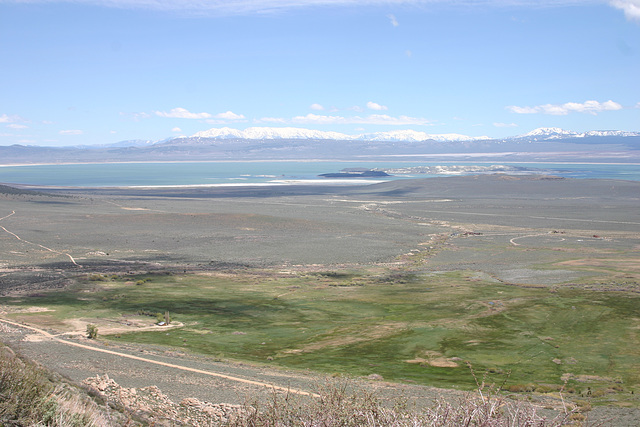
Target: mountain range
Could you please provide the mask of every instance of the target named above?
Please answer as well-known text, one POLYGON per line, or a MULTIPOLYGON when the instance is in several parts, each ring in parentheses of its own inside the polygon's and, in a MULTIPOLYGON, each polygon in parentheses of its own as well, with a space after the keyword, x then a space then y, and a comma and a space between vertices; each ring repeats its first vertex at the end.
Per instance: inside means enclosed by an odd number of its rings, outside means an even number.
MULTIPOLYGON (((298 128, 285 127, 281 128, 267 127, 251 127, 244 130, 239 130, 225 127, 223 128, 214 128, 194 134, 190 138, 264 140, 287 139, 315 140, 374 141, 421 142, 425 141, 450 142, 492 140, 487 136, 475 137, 452 133, 446 134, 432 134, 411 130, 402 130, 351 135, 335 132, 328 132, 298 128)), ((542 140, 568 138, 580 138, 596 136, 640 136, 640 132, 610 131, 592 131, 581 133, 555 128, 539 128, 525 134, 504 138, 508 140, 542 140)))
POLYGON ((191 137, 198 138, 228 139, 270 140, 277 139, 305 139, 328 140, 341 140, 346 141, 350 140, 363 141, 401 141, 408 142, 433 140, 438 142, 453 141, 463 141, 486 140, 491 138, 484 136, 478 137, 474 137, 458 134, 429 134, 412 130, 403 130, 352 135, 335 132, 329 132, 297 128, 285 127, 281 128, 267 127, 251 127, 242 131, 226 127, 224 128, 215 128, 196 133, 191 137))
POLYGON ((174 137, 158 141, 143 140, 121 141, 114 144, 98 146, 52 147, 24 146, 20 145, 0 146, 0 164, 69 163, 94 162, 193 161, 268 160, 395 160, 432 161, 457 160, 516 162, 640 162, 640 132, 612 131, 592 131, 581 133, 555 128, 539 128, 525 134, 506 138, 473 137, 457 134, 429 134, 412 130, 404 130, 353 135, 296 128, 253 127, 241 130, 224 127, 206 130, 190 136, 174 137))

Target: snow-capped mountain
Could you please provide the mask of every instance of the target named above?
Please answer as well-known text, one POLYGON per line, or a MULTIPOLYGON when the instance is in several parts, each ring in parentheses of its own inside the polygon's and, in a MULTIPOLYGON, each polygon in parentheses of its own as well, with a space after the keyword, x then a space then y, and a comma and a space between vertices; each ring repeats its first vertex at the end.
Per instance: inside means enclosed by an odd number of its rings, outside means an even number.
POLYGON ((405 130, 349 135, 337 132, 330 132, 288 127, 279 128, 271 127, 251 127, 244 130, 239 130, 226 127, 222 128, 214 128, 196 133, 191 137, 198 138, 228 139, 269 140, 283 139, 320 140, 339 140, 372 141, 420 142, 431 140, 442 142, 488 140, 488 136, 474 137, 458 134, 432 134, 411 130, 405 130))
POLYGON ((519 139, 523 138, 540 137, 544 139, 557 139, 571 137, 575 137, 579 134, 577 132, 569 131, 560 128, 554 127, 548 128, 539 128, 525 134, 513 137, 519 139))
POLYGON ((593 131, 589 131, 579 135, 582 136, 588 137, 593 136, 619 136, 623 137, 640 136, 640 132, 615 131, 607 130, 609 131, 595 130, 593 131))
POLYGON ((530 140, 534 140, 538 141, 543 140, 555 140, 569 138, 603 137, 609 137, 613 136, 618 137, 627 137, 640 136, 640 132, 634 132, 606 130, 597 130, 581 133, 570 131, 555 127, 549 128, 539 128, 525 134, 512 137, 506 139, 530 140))
POLYGON ((474 137, 458 134, 451 133, 447 134, 430 134, 423 132, 408 130, 400 130, 396 131, 381 132, 357 135, 352 139, 361 140, 377 141, 420 142, 430 140, 434 140, 440 142, 468 141, 485 140, 491 139, 486 136, 474 137))

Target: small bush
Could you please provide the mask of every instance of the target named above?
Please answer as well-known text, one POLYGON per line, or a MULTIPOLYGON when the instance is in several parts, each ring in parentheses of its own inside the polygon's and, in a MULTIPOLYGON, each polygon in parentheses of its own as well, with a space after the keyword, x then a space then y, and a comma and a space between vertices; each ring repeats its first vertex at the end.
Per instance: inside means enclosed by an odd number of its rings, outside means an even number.
POLYGON ((92 339, 96 339, 98 335, 98 329, 96 325, 94 324, 88 324, 86 328, 86 330, 87 338, 92 339))

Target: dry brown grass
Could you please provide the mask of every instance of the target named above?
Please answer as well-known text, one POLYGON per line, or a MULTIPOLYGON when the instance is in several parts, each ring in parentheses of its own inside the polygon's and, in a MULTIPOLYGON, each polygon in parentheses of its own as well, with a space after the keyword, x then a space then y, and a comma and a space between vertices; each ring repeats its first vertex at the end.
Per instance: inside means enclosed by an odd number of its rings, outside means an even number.
POLYGON ((536 426, 540 427, 569 425, 575 412, 567 412, 551 419, 539 415, 536 408, 527 402, 516 402, 503 397, 496 387, 479 384, 478 393, 470 393, 455 402, 438 399, 434 405, 422 410, 410 407, 404 398, 391 402, 382 399, 373 392, 352 388, 347 382, 341 383, 326 383, 319 386, 317 392, 322 397, 312 400, 305 400, 290 394, 283 395, 274 393, 269 401, 262 403, 256 401, 247 403, 227 425, 234 427, 280 427, 291 426, 328 427, 332 426, 375 427, 422 427, 484 426, 488 427, 517 426, 536 426))

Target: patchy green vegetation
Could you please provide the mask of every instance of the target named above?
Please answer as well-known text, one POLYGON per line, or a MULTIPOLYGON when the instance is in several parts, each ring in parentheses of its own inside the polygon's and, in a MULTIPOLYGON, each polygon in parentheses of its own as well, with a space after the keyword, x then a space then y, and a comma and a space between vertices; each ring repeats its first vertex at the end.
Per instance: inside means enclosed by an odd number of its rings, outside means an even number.
POLYGON ((13 318, 64 329, 68 318, 79 318, 100 328, 102 339, 173 346, 219 357, 354 376, 380 375, 387 380, 469 389, 476 387, 466 365, 467 360, 478 370, 509 376, 504 388, 516 392, 557 392, 561 387, 573 396, 596 397, 609 401, 626 399, 633 392, 640 392, 640 367, 638 363, 640 303, 638 294, 618 292, 599 292, 575 288, 527 288, 480 280, 476 272, 437 272, 425 273, 398 271, 371 272, 363 270, 307 273, 112 276, 99 281, 90 276, 66 290, 5 299, 8 305, 41 306, 53 311, 12 314, 13 318), (172 328, 137 331, 135 326, 111 335, 103 326, 116 321, 125 326, 139 318, 151 323, 156 314, 171 312, 172 328))

